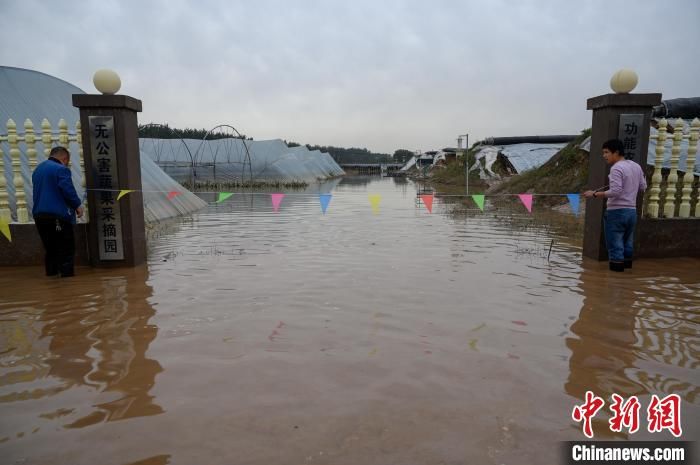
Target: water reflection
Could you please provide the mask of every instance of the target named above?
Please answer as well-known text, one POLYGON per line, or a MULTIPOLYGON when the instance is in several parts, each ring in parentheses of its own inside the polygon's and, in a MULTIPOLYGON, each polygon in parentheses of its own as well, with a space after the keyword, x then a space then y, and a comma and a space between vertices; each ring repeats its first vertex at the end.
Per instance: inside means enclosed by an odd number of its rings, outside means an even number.
POLYGON ((275 188, 253 189, 238 189, 223 202, 219 203, 219 192, 194 192, 201 198, 211 205, 206 211, 219 213, 236 211, 237 212, 246 212, 261 211, 266 212, 272 209, 269 192, 282 193, 286 194, 281 204, 285 210, 303 204, 313 203, 318 204, 318 195, 330 193, 343 181, 340 177, 328 180, 308 185, 302 188, 275 188))
POLYGON ((154 456, 126 464, 124 465, 166 465, 170 463, 171 456, 168 454, 163 454, 154 456))
POLYGON ((582 400, 588 389, 607 400, 614 392, 626 398, 633 395, 642 396, 654 393, 663 396, 672 393, 679 394, 686 403, 697 404, 699 392, 697 370, 700 364, 700 340, 697 329, 700 318, 700 307, 698 299, 700 284, 694 280, 696 261, 690 259, 675 261, 673 268, 665 267, 662 276, 655 263, 649 261, 636 263, 632 273, 616 274, 606 273, 603 264, 586 261, 581 276, 580 289, 584 298, 581 310, 571 327, 572 336, 565 340, 570 352, 570 372, 564 387, 567 393, 582 400))
POLYGON ((381 181, 383 179, 381 177, 368 175, 359 175, 355 176, 348 176, 341 178, 340 182, 337 186, 341 187, 356 186, 360 186, 364 187, 373 182, 381 181))
POLYGON ((13 287, 12 301, 4 301, 0 306, 3 317, 0 342, 0 403, 14 420, 13 428, 27 428, 29 423, 37 423, 31 428, 44 426, 43 420, 58 421, 66 428, 79 428, 102 422, 162 413, 163 409, 154 402, 154 397, 149 394, 162 367, 158 362, 147 357, 146 353, 159 329, 148 322, 155 312, 148 300, 152 293, 145 267, 129 270, 120 270, 118 274, 102 272, 89 273, 72 280, 49 280, 37 283, 36 277, 27 276, 22 281, 4 272, 0 277, 1 286, 7 289, 11 279, 13 287), (55 395, 60 398, 51 410, 38 410, 41 401, 26 405, 28 400, 36 400, 55 395), (83 401, 92 391, 93 401, 89 407, 83 401), (36 419, 30 422, 27 413, 36 419))

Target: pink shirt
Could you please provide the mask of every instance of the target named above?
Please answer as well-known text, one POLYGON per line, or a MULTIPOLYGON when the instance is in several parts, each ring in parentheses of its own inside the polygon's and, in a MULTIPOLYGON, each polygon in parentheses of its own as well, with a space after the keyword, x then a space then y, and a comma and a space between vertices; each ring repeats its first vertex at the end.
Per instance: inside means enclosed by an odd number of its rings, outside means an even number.
POLYGON ((604 192, 607 202, 607 210, 627 208, 636 208, 636 200, 638 192, 644 191, 647 186, 645 176, 640 166, 634 161, 624 159, 615 163, 611 168, 609 176, 609 190, 604 192))

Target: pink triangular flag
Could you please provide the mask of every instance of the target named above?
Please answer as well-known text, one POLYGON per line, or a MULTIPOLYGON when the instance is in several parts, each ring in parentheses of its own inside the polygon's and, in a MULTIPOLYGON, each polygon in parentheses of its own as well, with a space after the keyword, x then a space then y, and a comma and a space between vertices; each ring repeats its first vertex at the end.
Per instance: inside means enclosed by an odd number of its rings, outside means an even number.
POLYGON ((430 213, 432 213, 432 208, 434 196, 432 194, 430 195, 425 194, 420 196, 421 199, 424 204, 429 212, 430 213))
POLYGON ((533 195, 531 194, 519 194, 518 196, 528 211, 529 212, 531 213, 532 211, 533 195))
POLYGON ((286 194, 278 193, 272 193, 274 194, 270 194, 274 211, 278 212, 281 202, 285 195, 286 194))
POLYGON ((177 196, 181 194, 181 192, 177 191, 170 191, 167 196, 168 199, 170 200, 177 196))

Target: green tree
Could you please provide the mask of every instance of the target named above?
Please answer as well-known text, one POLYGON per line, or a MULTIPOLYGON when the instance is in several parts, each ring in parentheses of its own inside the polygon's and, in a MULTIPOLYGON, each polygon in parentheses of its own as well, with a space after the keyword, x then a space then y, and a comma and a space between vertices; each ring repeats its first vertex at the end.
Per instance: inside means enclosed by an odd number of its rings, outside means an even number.
POLYGON ((330 146, 308 145, 306 145, 309 150, 318 150, 329 153, 338 164, 370 164, 387 163, 391 162, 391 157, 389 154, 372 152, 365 148, 345 148, 330 146))
POLYGON ((404 164, 411 159, 414 155, 412 151, 404 149, 399 149, 394 152, 393 157, 394 162, 404 164))
MULTIPOLYGON (((190 139, 204 139, 209 130, 204 129, 184 128, 186 129, 171 128, 167 125, 149 125, 139 126, 139 138, 178 139, 176 138, 190 139)), ((210 140, 235 137, 229 132, 222 131, 220 132, 215 132, 208 135, 207 139, 210 140)), ((244 134, 240 138, 248 140, 252 140, 252 138, 247 138, 244 134)))

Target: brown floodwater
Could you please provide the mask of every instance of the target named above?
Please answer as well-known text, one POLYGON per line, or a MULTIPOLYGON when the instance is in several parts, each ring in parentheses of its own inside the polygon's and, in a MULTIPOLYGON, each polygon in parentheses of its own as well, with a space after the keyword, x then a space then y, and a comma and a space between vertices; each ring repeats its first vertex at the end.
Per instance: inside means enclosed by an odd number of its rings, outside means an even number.
MULTIPOLYGON (((611 274, 605 264, 580 259, 580 223, 569 217, 526 213, 517 205, 490 205, 484 214, 452 197, 436 198, 432 215, 415 203, 417 186, 409 180, 352 177, 337 184, 326 216, 320 213, 318 198, 305 192, 287 196, 276 214, 265 195, 238 195, 187 218, 171 222, 151 235, 147 267, 112 270, 79 269, 75 279, 45 279, 41 267, 0 268, 0 463, 5 464, 418 464, 537 464, 558 462, 560 441, 585 439, 570 413, 588 389, 607 400, 614 393, 639 396, 644 411, 651 395, 681 395, 684 439, 698 439, 700 431, 700 261, 695 259, 639 260, 631 272, 611 274), (381 194, 379 213, 373 214, 367 196, 381 194)), ((610 436, 602 411, 593 426, 597 439, 670 439, 669 433, 610 436)))

